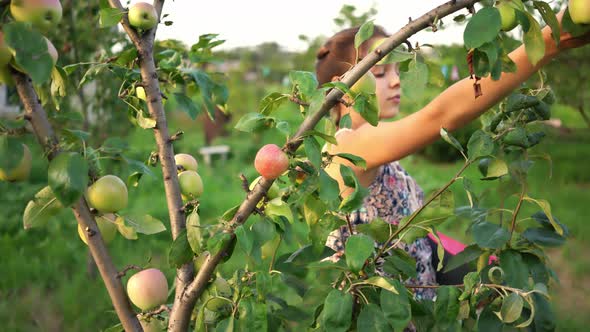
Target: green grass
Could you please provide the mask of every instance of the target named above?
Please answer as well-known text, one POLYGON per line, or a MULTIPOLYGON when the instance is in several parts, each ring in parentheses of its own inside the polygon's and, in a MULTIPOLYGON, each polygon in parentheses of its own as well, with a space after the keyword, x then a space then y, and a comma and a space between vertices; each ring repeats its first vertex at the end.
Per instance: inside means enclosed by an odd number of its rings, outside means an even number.
MULTIPOLYGON (((87 276, 87 248, 77 237, 75 219, 70 211, 65 211, 44 228, 25 231, 22 227, 21 214, 29 198, 46 183, 45 162, 36 157, 31 182, 14 184, 0 182, 1 201, 0 246, 0 319, 5 331, 91 331, 104 329, 116 323, 117 319, 100 278, 92 279, 87 276)), ((590 130, 577 129, 567 134, 552 133, 536 153, 549 153, 552 157, 552 178, 547 161, 539 161, 532 167, 530 184, 531 196, 547 198, 556 216, 570 227, 572 237, 562 250, 552 251, 550 256, 558 274, 568 286, 587 284, 590 271, 590 236, 587 218, 590 214, 589 196, 590 178, 587 167, 590 163, 590 130)), ((204 140, 200 124, 180 116, 171 120, 172 131, 185 130, 184 138, 175 144, 176 151, 190 153, 198 158, 206 192, 201 201, 201 215, 204 223, 215 223, 223 212, 241 201, 245 194, 241 188, 239 176, 242 173, 252 180, 256 175, 251 163, 258 148, 265 143, 285 141, 276 130, 259 136, 233 131, 231 137, 220 139, 216 142, 230 145, 232 149, 231 159, 224 164, 218 160, 211 166, 205 166, 197 152, 204 140)), ((120 236, 109 245, 116 266, 121 268, 129 264, 157 266, 164 269, 169 279, 173 280, 173 269, 168 268, 166 256, 171 233, 167 231, 153 236, 140 236, 139 241, 126 241, 120 236)), ((126 213, 148 213, 160 219, 168 226, 168 216, 160 170, 156 166, 153 178, 144 177, 137 188, 130 188, 130 203, 126 213)), ((590 309, 590 302, 585 298, 580 298, 580 287, 557 287, 554 298, 562 331, 590 325, 590 318, 583 314, 590 309)), ((416 155, 402 160, 403 164, 428 193, 445 184, 461 166, 461 162, 445 164, 435 164, 416 155)), ((132 149, 129 154, 140 160, 145 160, 154 147, 154 138, 150 131, 133 130, 126 139, 132 149)), ((465 241, 465 224, 449 221, 444 226, 445 231, 465 241)), ((453 187, 457 204, 466 204, 467 200, 462 190, 462 184, 459 180, 453 187)), ((287 107, 279 112, 295 123, 299 111, 287 107)), ((477 179, 479 175, 476 168, 472 167, 465 172, 467 177, 477 179)), ((490 192, 485 204, 491 204, 497 201, 496 193, 490 192)), ((483 193, 489 185, 477 182, 476 190, 483 193)), ((524 207, 523 216, 538 209, 528 205, 524 207)), ((34 154, 39 152, 35 143, 31 142, 34 154)), ((506 205, 514 204, 514 199, 509 199, 506 205)))

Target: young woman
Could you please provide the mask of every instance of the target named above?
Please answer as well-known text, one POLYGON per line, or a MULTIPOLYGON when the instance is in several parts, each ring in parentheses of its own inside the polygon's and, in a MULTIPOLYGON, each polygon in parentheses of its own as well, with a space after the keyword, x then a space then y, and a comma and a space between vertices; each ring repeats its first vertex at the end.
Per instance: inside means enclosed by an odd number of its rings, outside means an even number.
MULTIPOLYGON (((422 109, 397 121, 380 122, 377 126, 370 125, 350 107, 340 103, 332 110, 337 119, 349 113, 352 121, 352 128, 338 130, 336 137, 338 144, 327 146, 329 153, 349 153, 362 157, 367 163, 366 169, 359 168, 342 159, 328 167, 327 172, 339 183, 341 192, 345 196, 351 192, 345 185, 339 172, 339 162, 352 167, 361 184, 369 189, 369 194, 364 201, 363 207, 350 216, 353 224, 367 223, 377 217, 394 224, 420 207, 423 202, 423 192, 415 181, 397 161, 419 150, 438 139, 441 126, 453 131, 472 121, 508 95, 538 70, 562 51, 587 44, 590 40, 590 34, 576 38, 563 32, 559 48, 552 40, 550 27, 545 27, 542 32, 546 47, 545 57, 536 65, 531 64, 522 45, 509 54, 518 69, 513 73, 503 73, 499 81, 493 81, 489 76, 481 79, 482 97, 474 98, 473 80, 466 78, 449 87, 422 109)), ((355 64, 354 37, 359 28, 353 28, 338 32, 327 41, 317 53, 316 73, 320 85, 336 80, 355 64)), ((371 70, 376 79, 376 93, 381 119, 389 119, 398 115, 401 95, 401 84, 397 64, 375 65, 371 70)), ((433 263, 433 243, 425 237, 410 244, 402 244, 402 248, 416 259, 417 278, 409 283, 423 285, 437 284, 436 273, 433 263)), ((349 235, 348 227, 342 227, 330 235, 326 244, 337 252, 336 257, 342 254, 344 244, 349 235)), ((382 28, 375 27, 374 34, 370 40, 362 44, 358 53, 360 59, 377 38, 388 37, 382 28)), ((432 299, 435 294, 434 289, 416 289, 417 298, 432 299)), ((561 21, 562 13, 557 17, 561 21)))

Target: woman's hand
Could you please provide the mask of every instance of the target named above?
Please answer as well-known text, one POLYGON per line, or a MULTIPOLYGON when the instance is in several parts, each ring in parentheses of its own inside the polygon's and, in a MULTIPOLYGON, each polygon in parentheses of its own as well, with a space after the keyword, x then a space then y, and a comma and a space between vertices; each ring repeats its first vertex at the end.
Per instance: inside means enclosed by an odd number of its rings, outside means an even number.
POLYGON ((568 32, 564 32, 561 24, 566 8, 557 14, 557 17, 561 31, 560 37, 560 41, 559 46, 555 45, 552 39, 551 33, 551 29, 548 25, 543 29, 543 33, 544 37, 547 42, 549 47, 555 49, 555 51, 560 52, 570 49, 579 47, 584 46, 590 43, 590 30, 585 34, 580 36, 574 37, 568 32))

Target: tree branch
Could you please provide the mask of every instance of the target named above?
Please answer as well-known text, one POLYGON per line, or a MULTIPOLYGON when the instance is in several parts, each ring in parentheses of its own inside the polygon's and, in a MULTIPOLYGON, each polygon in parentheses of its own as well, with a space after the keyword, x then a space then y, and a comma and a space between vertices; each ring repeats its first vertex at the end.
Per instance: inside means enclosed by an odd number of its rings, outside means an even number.
MULTIPOLYGON (((154 134, 158 148, 158 154, 163 174, 165 191, 173 240, 186 228, 184 211, 177 174, 177 168, 174 158, 173 140, 170 135, 163 105, 156 67, 153 56, 153 48, 157 26, 152 29, 145 31, 140 35, 137 30, 130 26, 127 15, 123 15, 121 24, 134 44, 138 52, 138 59, 142 81, 141 84, 144 88, 146 93, 148 110, 151 118, 157 122, 154 130, 154 134)), ((179 306, 182 295, 187 286, 194 278, 193 263, 188 263, 177 269, 176 280, 175 301, 170 315, 169 326, 170 330, 186 331, 189 325, 192 307, 179 306)), ((160 18, 164 0, 155 0, 153 4, 160 18)), ((119 0, 108 0, 111 7, 125 11, 119 0)))
MULTIPOLYGON (((88 246, 104 282, 116 312, 122 324, 126 331, 142 331, 141 326, 130 304, 122 284, 118 276, 118 272, 110 257, 94 218, 91 213, 84 198, 82 198, 72 206, 76 220, 82 229, 89 229, 94 231, 97 235, 87 238, 88 246)), ((18 94, 24 106, 26 119, 31 123, 36 138, 42 146, 50 161, 59 154, 58 139, 54 132, 42 107, 29 77, 12 69, 12 75, 16 84, 18 94)))
MULTIPOLYGON (((365 57, 358 64, 345 74, 342 80, 349 87, 353 84, 382 58, 396 47, 405 42, 409 37, 426 28, 430 27, 435 18, 440 19, 464 8, 470 7, 482 0, 452 0, 437 7, 415 20, 410 22, 400 30, 385 40, 380 47, 380 52, 376 51, 372 52, 365 57)), ((183 294, 180 305, 192 308, 205 288, 210 277, 214 270, 226 253, 235 237, 232 232, 232 240, 216 254, 210 257, 203 265, 195 278, 183 294)), ((304 135, 307 131, 312 130, 315 126, 343 96, 343 92, 334 88, 329 92, 319 110, 307 117, 291 140, 286 143, 284 150, 291 152, 295 151, 302 144, 304 135)), ((234 228, 243 223, 255 209, 256 205, 268 190, 274 181, 262 178, 254 189, 247 196, 232 219, 231 224, 234 228)), ((185 331, 181 329, 171 329, 171 331, 185 331)))

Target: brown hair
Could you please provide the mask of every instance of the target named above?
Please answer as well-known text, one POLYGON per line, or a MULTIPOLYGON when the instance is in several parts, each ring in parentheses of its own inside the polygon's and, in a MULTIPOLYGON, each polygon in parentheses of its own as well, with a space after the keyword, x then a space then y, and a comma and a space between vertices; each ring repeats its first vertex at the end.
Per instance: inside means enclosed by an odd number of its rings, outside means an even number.
MULTIPOLYGON (((316 74, 320 86, 331 81, 334 76, 340 76, 350 69, 355 62, 355 58, 356 52, 354 46, 354 38, 360 27, 358 27, 343 30, 337 33, 327 40, 323 46, 318 51, 316 55, 316 74)), ((360 45, 359 50, 359 61, 368 50, 370 43, 367 42, 378 36, 388 37, 388 35, 383 28, 379 26, 375 26, 372 38, 360 45)))

